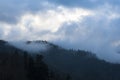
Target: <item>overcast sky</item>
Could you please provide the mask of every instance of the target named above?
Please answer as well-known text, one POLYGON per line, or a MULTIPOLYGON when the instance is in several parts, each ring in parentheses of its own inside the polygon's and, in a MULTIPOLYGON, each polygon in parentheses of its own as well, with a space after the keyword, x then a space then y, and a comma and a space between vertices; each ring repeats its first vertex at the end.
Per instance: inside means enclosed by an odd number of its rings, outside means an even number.
POLYGON ((11 41, 22 40, 45 40, 53 42, 60 45, 61 46, 67 48, 72 48, 77 49, 88 50, 93 52, 96 53, 99 58, 107 60, 113 62, 120 62, 120 54, 116 53, 120 51, 120 4, 120 0, 0 0, 0 39, 11 41))

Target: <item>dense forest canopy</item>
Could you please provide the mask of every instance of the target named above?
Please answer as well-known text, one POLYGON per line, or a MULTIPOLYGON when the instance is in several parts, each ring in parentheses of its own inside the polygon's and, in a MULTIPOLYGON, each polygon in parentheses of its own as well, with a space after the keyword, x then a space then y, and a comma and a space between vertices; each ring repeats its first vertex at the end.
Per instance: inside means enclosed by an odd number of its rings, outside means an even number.
MULTIPOLYGON (((98 59, 93 53, 87 51, 79 50, 72 50, 74 49, 67 50, 56 45, 48 42, 46 41, 37 41, 37 45, 40 42, 42 42, 51 46, 49 49, 50 50, 43 51, 35 54, 35 53, 32 54, 17 48, 11 45, 6 41, 0 40, 0 80, 120 80, 120 75, 119 77, 120 71, 120 64, 110 63, 103 60, 98 59)), ((30 41, 26 43, 28 44, 32 43, 30 41)))

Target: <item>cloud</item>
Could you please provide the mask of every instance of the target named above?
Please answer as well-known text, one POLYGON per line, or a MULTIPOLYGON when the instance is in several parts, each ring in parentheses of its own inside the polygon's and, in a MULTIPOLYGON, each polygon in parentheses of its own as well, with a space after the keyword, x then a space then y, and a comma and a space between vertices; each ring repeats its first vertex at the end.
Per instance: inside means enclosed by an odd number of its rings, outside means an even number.
POLYGON ((6 22, 10 24, 14 24, 17 23, 21 16, 25 14, 27 12, 35 13, 40 10, 45 10, 47 8, 48 10, 48 8, 53 6, 49 5, 47 1, 41 0, 34 0, 36 1, 30 0, 21 0, 23 1, 15 0, 1 0, 0 3, 0 22, 5 22, 6 24, 6 22))
POLYGON ((120 8, 119 3, 120 5, 120 1, 118 0, 34 0, 36 1, 30 0, 21 0, 23 1, 15 0, 1 0, 0 3, 0 21, 2 22, 6 22, 10 24, 14 24, 18 22, 18 21, 21 16, 22 15, 27 12, 35 13, 41 10, 41 11, 50 8, 54 8, 56 6, 60 6, 58 5, 69 7, 69 8, 78 7, 88 9, 95 9, 99 7, 101 7, 101 5, 109 4, 117 7, 120 8))
POLYGON ((120 48, 115 45, 117 44, 118 46, 120 39, 119 35, 120 33, 119 29, 120 23, 119 25, 120 21, 119 2, 118 0, 110 0, 112 1, 104 0, 76 0, 72 1, 68 0, 63 1, 61 0, 48 0, 50 1, 44 0, 38 0, 34 1, 30 0, 31 1, 25 0, 21 1, 15 0, 7 0, 0 2, 0 38, 2 39, 11 41, 12 40, 38 40, 36 39, 47 40, 53 42, 62 46, 62 47, 69 48, 80 49, 92 51, 92 52, 96 53, 99 58, 102 59, 112 62, 119 62, 120 60, 120 54, 117 53, 117 51, 120 48))
POLYGON ((13 41, 15 42, 10 41, 9 44, 15 46, 15 47, 28 52, 31 53, 35 53, 33 54, 38 53, 48 50, 50 47, 48 44, 41 42, 34 42, 28 43, 24 41, 19 41, 21 42, 17 41, 13 41))
POLYGON ((108 5, 110 6, 106 5, 105 4, 104 8, 99 8, 95 10, 93 10, 94 15, 86 16, 82 21, 75 23, 77 22, 73 22, 72 25, 68 25, 66 24, 62 26, 60 30, 57 34, 58 35, 60 35, 61 36, 57 39, 59 40, 55 40, 57 44, 58 43, 62 46, 67 48, 71 48, 80 49, 91 51, 95 53, 98 57, 107 61, 114 62, 119 62, 120 60, 120 54, 116 53, 118 52, 120 48, 112 44, 114 43, 118 45, 119 45, 119 41, 120 39, 119 35, 120 33, 119 29, 120 15, 114 8, 115 7, 108 5), (63 45, 67 43, 69 44, 65 45, 63 45))
MULTIPOLYGON (((61 26, 65 23, 70 24, 72 22, 76 22, 80 21, 86 16, 92 15, 92 12, 91 11, 79 8, 68 8, 61 6, 56 7, 58 8, 53 9, 49 9, 45 11, 40 11, 36 13, 33 13, 27 12, 23 15, 21 17, 18 23, 17 24, 13 24, 1 23, 5 25, 1 26, 4 30, 1 31, 8 31, 8 32, 4 37, 4 39, 14 40, 14 38, 18 40, 19 39, 24 39, 28 38, 28 40, 31 36, 32 39, 36 39, 41 38, 41 39, 46 39, 46 37, 45 38, 43 37, 46 36, 49 34, 51 35, 58 31, 61 26), (7 30, 2 27, 9 27, 11 29, 7 30), (11 39, 9 38, 12 37, 11 39), (26 34, 28 35, 25 35, 26 34)), ((50 39, 49 36, 48 38, 50 39)))
POLYGON ((65 6, 69 8, 77 7, 87 9, 95 9, 102 6, 103 5, 107 4, 115 6, 119 8, 120 8, 119 3, 120 5, 120 1, 118 0, 34 0, 36 1, 30 0, 21 0, 23 1, 15 0, 1 0, 0 3, 0 22, 6 22, 10 24, 14 24, 18 22, 21 16, 25 14, 27 12, 35 13, 41 11, 43 11, 49 8, 55 8, 57 6, 65 6))
POLYGON ((57 5, 61 5, 69 7, 80 7, 90 9, 96 9, 96 8, 106 4, 109 4, 115 6, 119 6, 120 8, 119 3, 120 5, 120 1, 116 0, 47 0, 50 1, 52 3, 53 3, 57 5))

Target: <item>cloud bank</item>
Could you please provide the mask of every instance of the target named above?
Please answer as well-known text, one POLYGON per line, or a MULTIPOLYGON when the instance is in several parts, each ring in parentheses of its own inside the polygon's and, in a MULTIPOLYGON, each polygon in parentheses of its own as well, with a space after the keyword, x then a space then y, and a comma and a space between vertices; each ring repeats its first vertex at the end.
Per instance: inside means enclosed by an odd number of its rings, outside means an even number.
POLYGON ((119 55, 120 49, 120 35, 119 37, 120 31, 119 32, 120 26, 120 13, 119 15, 120 11, 119 12, 120 6, 119 7, 120 2, 117 0, 109 0, 111 1, 105 0, 77 0, 71 1, 67 0, 63 1, 59 0, 48 0, 50 1, 44 0, 38 0, 34 1, 30 0, 31 1, 25 0, 21 1, 15 0, 7 0, 3 1, 0 1, 0 38, 6 40, 10 41, 27 40, 45 40, 58 44, 63 47, 66 48, 70 48, 86 50, 94 52, 101 59, 112 62, 119 62, 120 64, 120 53, 119 55))
POLYGON ((52 37, 55 38, 58 36, 54 35, 58 32, 62 25, 67 24, 71 24, 73 22, 78 22, 80 21, 86 16, 92 15, 92 12, 88 10, 86 10, 79 8, 68 8, 61 6, 59 6, 54 9, 48 9, 45 11, 38 11, 37 13, 33 13, 27 12, 19 18, 19 22, 15 24, 1 23, 2 24, 1 26, 3 33, 0 33, 4 35, 3 38, 4 39, 15 40, 13 39, 17 40, 21 40, 24 39, 24 40, 28 38, 29 39, 37 39, 52 40, 51 36, 52 37), (48 36, 50 37, 47 37, 48 36))
POLYGON ((28 41, 30 42, 26 41, 28 42, 24 41, 19 41, 21 42, 17 41, 13 41, 15 42, 10 41, 9 44, 17 48, 22 50, 33 54, 34 52, 34 54, 42 52, 48 50, 50 47, 51 46, 47 44, 42 42, 32 42, 28 41))

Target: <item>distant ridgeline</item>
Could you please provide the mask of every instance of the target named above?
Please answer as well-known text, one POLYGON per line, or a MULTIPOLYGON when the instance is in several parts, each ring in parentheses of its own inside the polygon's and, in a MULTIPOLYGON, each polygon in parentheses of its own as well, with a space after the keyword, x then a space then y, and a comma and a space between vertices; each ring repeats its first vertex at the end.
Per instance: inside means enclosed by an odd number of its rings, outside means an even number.
POLYGON ((100 60, 93 54, 89 52, 81 50, 67 50, 56 45, 48 42, 46 41, 28 41, 24 44, 28 44, 28 45, 34 42, 35 44, 42 45, 38 43, 46 44, 45 45, 49 46, 49 49, 45 51, 39 51, 41 52, 32 54, 24 50, 17 48, 6 41, 0 40, 0 80, 120 80, 120 75, 119 77, 120 71, 120 64, 114 64, 103 61, 105 60, 100 60))

